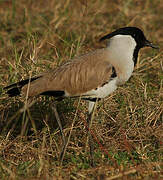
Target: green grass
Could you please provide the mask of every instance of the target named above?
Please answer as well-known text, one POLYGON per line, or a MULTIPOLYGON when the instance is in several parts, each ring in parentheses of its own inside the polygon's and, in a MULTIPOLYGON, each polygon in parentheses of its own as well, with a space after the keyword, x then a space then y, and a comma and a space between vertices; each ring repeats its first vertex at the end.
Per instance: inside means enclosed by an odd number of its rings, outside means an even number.
POLYGON ((88 1, 84 0, 73 1, 55 0, 40 1, 24 0, 18 1, 14 0, 10 1, 2 1, 0 3, 0 47, 0 179, 80 179, 161 179, 162 161, 163 153, 162 148, 163 143, 162 139, 163 105, 163 80, 162 43, 163 39, 161 26, 162 22, 161 16, 162 12, 161 1, 157 0, 135 1, 127 0, 118 2, 113 0, 92 0, 88 1), (7 97, 3 88, 8 85, 30 76, 49 71, 66 62, 73 57, 107 45, 99 43, 99 38, 115 29, 124 26, 137 26, 143 30, 148 39, 160 46, 160 50, 145 49, 140 52, 139 60, 132 77, 126 84, 118 88, 118 90, 103 101, 99 102, 96 110, 91 132, 94 138, 95 150, 94 154, 96 166, 95 168, 90 166, 90 160, 89 149, 87 146, 87 132, 85 128, 87 109, 87 102, 71 99, 67 99, 61 102, 56 102, 52 97, 36 97, 36 103, 25 112, 21 109, 24 105, 25 99, 20 97, 12 98, 7 97), (68 138, 71 130, 71 135, 63 163, 61 167, 58 159, 62 144, 62 141, 54 113, 51 108, 51 104, 55 102, 57 106, 64 128, 64 132, 68 138))

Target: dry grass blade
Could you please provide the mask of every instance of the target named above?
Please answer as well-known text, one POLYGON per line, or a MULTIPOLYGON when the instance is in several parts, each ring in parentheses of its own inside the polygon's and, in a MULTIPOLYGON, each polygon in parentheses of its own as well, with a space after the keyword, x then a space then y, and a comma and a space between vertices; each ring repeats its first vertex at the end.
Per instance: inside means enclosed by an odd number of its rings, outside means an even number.
POLYGON ((113 177, 106 178, 106 180, 112 180, 120 178, 127 175, 136 173, 137 172, 136 169, 132 169, 127 171, 126 171, 122 173, 120 173, 117 175, 111 176, 113 177))

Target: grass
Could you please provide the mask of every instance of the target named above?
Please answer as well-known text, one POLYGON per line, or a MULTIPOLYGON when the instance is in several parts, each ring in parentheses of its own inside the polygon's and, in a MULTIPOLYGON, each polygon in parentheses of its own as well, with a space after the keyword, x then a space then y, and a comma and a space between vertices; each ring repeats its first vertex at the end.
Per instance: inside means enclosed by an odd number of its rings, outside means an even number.
POLYGON ((162 147, 163 143, 162 139, 163 103, 163 78, 162 43, 163 39, 161 26, 162 24, 162 16, 161 1, 157 0, 135 1, 127 0, 123 1, 105 0, 90 1, 82 0, 75 1, 71 0, 62 0, 32 1, 0 0, 0 7, 0 90, 0 179, 109 179, 161 179, 162 161, 163 154, 162 147), (55 118, 50 106, 54 99, 50 97, 38 97, 35 104, 25 112, 21 111, 25 101, 22 97, 10 98, 4 92, 3 87, 20 80, 39 73, 51 70, 77 55, 106 46, 97 41, 101 36, 123 26, 136 26, 143 29, 148 39, 160 46, 160 51, 149 49, 141 50, 137 67, 136 67, 132 77, 124 86, 119 87, 117 91, 98 104, 92 127, 92 133, 94 138, 95 148, 95 162, 97 166, 94 168, 90 166, 90 159, 87 144, 87 135, 85 127, 87 109, 86 102, 72 99, 68 99, 61 102, 56 102, 66 136, 71 134, 64 161, 62 167, 58 159, 62 142, 55 118))

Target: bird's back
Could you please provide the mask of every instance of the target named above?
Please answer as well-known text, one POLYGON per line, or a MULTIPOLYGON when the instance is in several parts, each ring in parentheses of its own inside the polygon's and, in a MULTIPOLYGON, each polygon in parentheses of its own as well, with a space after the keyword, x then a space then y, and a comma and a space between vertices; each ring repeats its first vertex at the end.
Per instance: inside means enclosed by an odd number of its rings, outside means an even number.
MULTIPOLYGON (((28 96, 35 96, 40 94, 44 92, 59 91, 64 91, 66 97, 67 96, 78 96, 83 94, 90 90, 95 89, 101 86, 107 82, 108 82, 112 73, 112 66, 109 62, 108 55, 108 51, 105 49, 101 49, 94 51, 73 59, 72 61, 65 64, 48 73, 45 74, 41 77, 32 82, 31 83, 29 89, 28 96)), ((28 85, 25 85, 22 90, 23 94, 26 94, 27 88, 28 85)))

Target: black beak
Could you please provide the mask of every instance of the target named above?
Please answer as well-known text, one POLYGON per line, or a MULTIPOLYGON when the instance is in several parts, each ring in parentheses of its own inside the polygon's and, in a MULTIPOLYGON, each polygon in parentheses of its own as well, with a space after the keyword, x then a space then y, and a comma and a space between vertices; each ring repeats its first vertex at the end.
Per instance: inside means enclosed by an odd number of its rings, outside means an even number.
POLYGON ((154 48, 155 49, 159 49, 159 47, 158 46, 151 43, 150 41, 146 40, 145 42, 145 46, 154 48))

